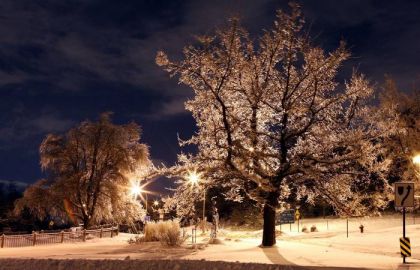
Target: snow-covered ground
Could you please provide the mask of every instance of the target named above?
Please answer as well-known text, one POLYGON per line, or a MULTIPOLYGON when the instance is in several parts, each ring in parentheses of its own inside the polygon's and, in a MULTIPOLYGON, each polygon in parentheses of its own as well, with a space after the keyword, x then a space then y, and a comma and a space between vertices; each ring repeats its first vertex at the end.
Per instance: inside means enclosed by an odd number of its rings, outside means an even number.
MULTIPOLYGON (((325 219, 308 219, 301 221, 309 230, 312 225, 316 225, 318 232, 307 233, 297 232, 297 224, 293 225, 291 231, 289 225, 282 225, 283 234, 278 237, 277 247, 268 248, 259 248, 261 237, 261 231, 233 231, 226 229, 222 230, 219 237, 224 243, 216 245, 205 245, 206 237, 198 237, 196 247, 192 246, 189 239, 184 246, 177 248, 163 248, 160 243, 145 243, 137 245, 130 245, 126 242, 132 235, 124 234, 112 239, 95 239, 85 243, 61 244, 47 246, 0 249, 0 269, 7 264, 4 258, 69 259, 116 259, 135 262, 135 260, 172 260, 183 265, 174 268, 184 269, 184 260, 214 265, 214 261, 308 266, 310 270, 314 267, 348 267, 378 269, 420 269, 420 224, 415 224, 412 217, 407 218, 407 235, 411 240, 413 257, 407 259, 410 264, 401 267, 402 259, 399 252, 399 239, 402 235, 401 216, 396 216, 377 218, 350 219, 349 224, 349 238, 346 234, 346 219, 328 219, 328 229, 325 219), (359 228, 360 224, 364 225, 365 233, 360 233, 359 228)), ((209 269, 235 268, 219 265, 209 269)), ((7 263, 13 262, 9 259, 7 263)), ((257 265, 253 268, 259 269, 257 265)))

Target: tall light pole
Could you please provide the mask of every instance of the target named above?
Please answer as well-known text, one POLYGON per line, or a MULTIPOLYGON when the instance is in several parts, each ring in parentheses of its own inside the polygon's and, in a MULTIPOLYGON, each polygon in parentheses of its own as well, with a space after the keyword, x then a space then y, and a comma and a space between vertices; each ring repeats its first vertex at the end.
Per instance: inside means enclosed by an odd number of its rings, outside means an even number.
MULTIPOLYGON (((198 185, 201 180, 201 174, 196 172, 195 170, 193 171, 189 171, 187 178, 189 182, 192 186, 197 185, 198 185)), ((206 230, 205 213, 206 195, 206 190, 204 186, 203 187, 203 214, 202 218, 203 228, 203 232, 207 231, 206 230)))
MULTIPOLYGON (((418 177, 420 180, 420 154, 416 154, 418 155, 413 156, 412 160, 413 164, 418 166, 419 167, 419 171, 416 171, 416 168, 415 171, 415 175, 416 173, 418 177)), ((415 208, 414 208, 415 210, 413 212, 413 222, 415 225, 415 211, 417 212, 415 208)), ((415 196, 415 200, 417 197, 418 196, 415 196)), ((415 201, 416 203, 416 200, 415 201)))
POLYGON ((148 215, 148 196, 146 192, 145 195, 145 203, 146 211, 146 215, 148 215))
POLYGON ((136 200, 140 194, 141 195, 143 192, 145 195, 145 202, 146 216, 148 213, 148 196, 147 194, 148 192, 144 190, 144 188, 147 184, 140 185, 140 181, 136 180, 138 181, 132 181, 130 191, 131 189, 131 194, 133 195, 136 200))

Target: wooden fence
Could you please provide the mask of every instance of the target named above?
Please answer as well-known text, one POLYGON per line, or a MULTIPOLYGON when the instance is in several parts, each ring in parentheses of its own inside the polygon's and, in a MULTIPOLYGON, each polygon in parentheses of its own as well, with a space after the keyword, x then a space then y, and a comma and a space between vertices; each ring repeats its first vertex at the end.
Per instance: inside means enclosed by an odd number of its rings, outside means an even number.
POLYGON ((94 238, 101 238, 117 236, 119 231, 119 226, 112 226, 110 227, 91 230, 63 231, 54 233, 34 232, 31 234, 9 235, 4 234, 0 236, 0 248, 5 248, 22 247, 44 245, 64 243, 84 242, 87 240, 94 238))

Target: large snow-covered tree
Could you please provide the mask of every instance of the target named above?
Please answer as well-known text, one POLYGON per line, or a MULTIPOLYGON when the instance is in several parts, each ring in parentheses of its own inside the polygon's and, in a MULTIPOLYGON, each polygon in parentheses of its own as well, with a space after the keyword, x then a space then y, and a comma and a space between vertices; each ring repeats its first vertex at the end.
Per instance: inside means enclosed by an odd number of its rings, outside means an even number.
POLYGON ((38 182, 26 190, 23 198, 17 202, 16 212, 28 208, 34 213, 41 217, 48 215, 67 215, 75 222, 83 222, 85 228, 101 222, 128 222, 140 219, 145 212, 138 201, 134 199, 129 190, 131 186, 129 176, 141 168, 146 168, 150 166, 148 147, 140 142, 141 127, 135 123, 131 123, 124 125, 116 125, 111 122, 109 113, 103 113, 98 122, 86 121, 62 135, 49 134, 40 145, 41 168, 47 172, 48 177, 38 182))
POLYGON ((378 109, 377 120, 382 126, 383 133, 381 137, 383 141, 383 145, 386 149, 386 155, 392 162, 390 167, 388 179, 392 183, 398 181, 420 181, 420 169, 419 165, 413 162, 413 158, 420 153, 420 90, 414 90, 410 93, 405 93, 399 90, 393 80, 387 76, 380 97, 380 104, 378 109))
POLYGON ((291 196, 310 201, 319 196, 323 197, 341 214, 361 214, 371 206, 379 207, 383 205, 382 191, 388 190, 382 174, 387 168, 387 161, 380 158, 380 144, 374 140, 380 131, 370 122, 366 121, 369 111, 366 104, 373 91, 365 77, 356 73, 344 84, 339 84, 336 78, 339 67, 350 55, 342 41, 335 51, 327 52, 313 44, 304 30, 304 21, 298 4, 291 4, 291 13, 278 11, 274 27, 264 32, 258 40, 254 41, 236 19, 232 19, 228 27, 216 31, 215 35, 198 37, 197 44, 184 48, 184 60, 177 62, 170 61, 164 52, 158 52, 156 62, 173 76, 179 76, 179 82, 191 87, 194 92, 194 97, 185 104, 196 120, 198 131, 193 137, 181 144, 192 144, 198 146, 198 153, 193 156, 181 155, 178 167, 194 165, 196 169, 201 170, 208 183, 228 189, 225 195, 228 199, 239 199, 244 196, 252 198, 262 207, 264 220, 262 246, 271 246, 275 244, 275 211, 280 202, 291 196))

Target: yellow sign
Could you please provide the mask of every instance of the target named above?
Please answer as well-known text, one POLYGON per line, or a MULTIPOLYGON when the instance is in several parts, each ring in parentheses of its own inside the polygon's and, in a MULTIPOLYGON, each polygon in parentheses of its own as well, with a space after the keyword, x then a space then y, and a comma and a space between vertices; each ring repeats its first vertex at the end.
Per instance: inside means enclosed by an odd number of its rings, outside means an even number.
POLYGON ((300 218, 300 213, 298 209, 296 209, 295 214, 295 220, 299 220, 300 218))
POLYGON ((401 237, 400 240, 400 251, 402 256, 407 257, 411 257, 411 250, 410 239, 407 237, 401 237))

